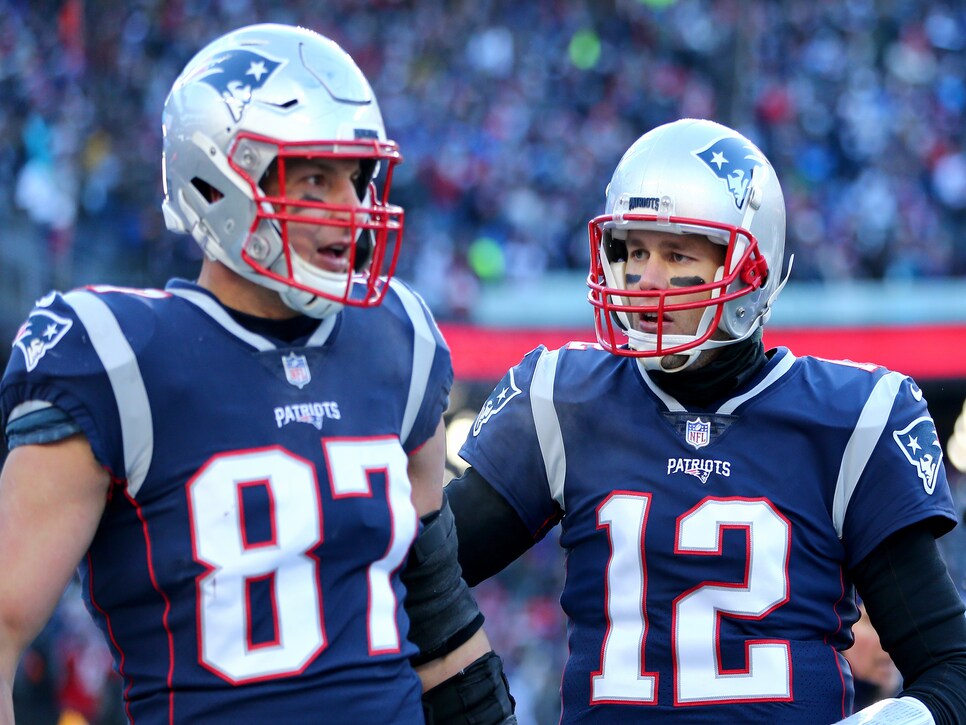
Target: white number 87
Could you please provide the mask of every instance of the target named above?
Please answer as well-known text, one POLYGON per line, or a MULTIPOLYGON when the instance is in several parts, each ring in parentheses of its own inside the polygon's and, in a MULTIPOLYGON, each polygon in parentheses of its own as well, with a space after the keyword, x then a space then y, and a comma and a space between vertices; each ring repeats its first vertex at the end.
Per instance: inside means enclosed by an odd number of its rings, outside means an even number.
MULTIPOLYGON (((316 469, 311 463, 280 447, 217 455, 205 464, 188 484, 188 498, 195 558, 208 569, 197 581, 198 620, 201 663, 220 677, 235 684, 299 674, 327 647, 321 602, 319 567, 325 564, 310 554, 323 540, 323 514, 316 469), (247 543, 241 492, 246 486, 264 486, 269 502, 271 535, 267 542, 247 543), (267 580, 271 586, 276 636, 274 641, 253 643, 250 636, 251 618, 249 588, 255 580, 267 580)), ((401 565, 416 534, 416 514, 411 502, 406 455, 396 438, 372 439, 326 439, 322 441, 333 499, 372 495, 369 472, 385 472, 393 536, 383 557, 369 565, 367 575, 370 605, 366 616, 370 655, 400 651, 400 637, 396 621, 397 601, 391 585, 391 575, 401 565)))

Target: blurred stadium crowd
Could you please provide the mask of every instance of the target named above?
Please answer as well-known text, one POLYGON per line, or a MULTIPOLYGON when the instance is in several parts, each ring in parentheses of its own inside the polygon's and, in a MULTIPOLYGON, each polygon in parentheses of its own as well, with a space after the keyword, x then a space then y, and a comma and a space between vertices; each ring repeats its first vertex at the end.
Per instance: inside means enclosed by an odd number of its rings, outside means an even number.
POLYGON ((785 0, 774 2, 712 0, 473 0, 275 1, 263 0, 1 0, 0 34, 0 220, 26 218, 43 229, 54 263, 47 266, 59 287, 92 277, 159 285, 171 273, 191 274, 197 253, 189 240, 169 236, 159 214, 160 107, 179 68, 200 46, 231 27, 262 20, 305 24, 331 36, 347 48, 372 80, 390 131, 408 159, 397 178, 398 199, 409 211, 402 270, 443 318, 465 315, 478 282, 502 277, 536 278, 546 269, 582 269, 586 263, 585 222, 601 209, 605 182, 623 150, 646 129, 679 116, 712 117, 735 126, 756 140, 777 166, 787 194, 796 280, 958 275, 966 271, 966 16, 963 3, 919 0, 785 0))
MULTIPOLYGON (((583 270, 587 264, 586 221, 601 210, 605 183, 622 152, 641 132, 680 116, 711 117, 730 124, 756 140, 776 165, 786 191, 797 281, 955 276, 966 274, 966 5, 952 0, 543 0, 374 0, 370 2, 283 0, 0 0, 0 263, 26 256, 31 263, 2 280, 5 321, 22 319, 33 299, 51 287, 66 288, 88 282, 157 286, 173 275, 193 276, 199 254, 192 240, 165 232, 160 212, 160 110, 173 78, 195 50, 226 30, 260 20, 303 24, 338 40, 359 63, 375 87, 391 137, 400 142, 406 162, 397 172, 395 201, 407 208, 407 230, 398 274, 415 285, 441 320, 466 318, 478 289, 491 280, 536 281, 545 270, 583 270)), ((553 723, 566 635, 556 601, 562 571, 554 543, 547 540, 513 571, 478 589, 488 619, 491 636, 508 661, 524 722, 553 723)), ((40 653, 63 693, 71 639, 59 636, 40 653)), ((77 631, 70 609, 54 626, 77 631)), ((29 697, 36 669, 26 668, 23 697, 29 697)), ((95 704, 88 704, 84 719, 97 720, 95 704)), ((93 669, 94 692, 106 680, 93 669)))

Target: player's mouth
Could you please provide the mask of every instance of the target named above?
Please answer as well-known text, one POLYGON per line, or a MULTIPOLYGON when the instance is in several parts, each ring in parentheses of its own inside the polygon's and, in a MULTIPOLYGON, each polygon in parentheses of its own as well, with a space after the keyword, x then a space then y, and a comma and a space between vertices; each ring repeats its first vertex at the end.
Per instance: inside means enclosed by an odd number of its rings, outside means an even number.
MULTIPOLYGON (((656 313, 644 312, 639 315, 638 327, 641 332, 656 334, 658 330, 659 315, 656 313)), ((670 315, 664 313, 661 328, 661 332, 667 334, 670 330, 673 321, 670 315)))
POLYGON ((311 263, 315 266, 330 272, 341 273, 347 273, 349 269, 349 262, 351 251, 351 244, 344 242, 337 242, 324 245, 320 245, 315 248, 311 263))

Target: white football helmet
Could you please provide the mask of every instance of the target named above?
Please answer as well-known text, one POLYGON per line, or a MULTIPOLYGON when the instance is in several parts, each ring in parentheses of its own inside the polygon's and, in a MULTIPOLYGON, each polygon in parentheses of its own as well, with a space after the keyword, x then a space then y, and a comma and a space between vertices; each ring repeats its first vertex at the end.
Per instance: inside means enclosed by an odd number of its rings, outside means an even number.
POLYGON ((402 159, 396 143, 387 140, 380 110, 367 80, 352 59, 336 43, 312 31, 284 25, 260 24, 230 32, 205 47, 190 61, 172 87, 163 110, 163 213, 168 230, 191 234, 207 254, 249 280, 278 292, 285 304, 295 311, 320 319, 346 306, 376 306, 382 301, 395 267, 404 224, 404 210, 387 202, 394 169, 402 159), (285 197, 285 162, 296 158, 359 159, 362 173, 356 187, 358 206, 285 197), (289 222, 350 229, 349 272, 332 272, 312 265, 297 255, 289 240, 289 222), (270 167, 279 175, 280 196, 268 197, 260 184, 270 167), (380 194, 373 183, 383 165, 385 174, 380 194))
POLYGON ((782 191, 772 165, 755 145, 732 129, 708 120, 683 119, 657 127, 636 140, 620 161, 606 190, 605 213, 589 222, 590 251, 589 300, 595 311, 595 325, 599 344, 612 353, 640 358, 643 366, 660 370, 663 356, 682 355, 688 357, 678 371, 690 366, 704 350, 743 341, 768 320, 772 303, 785 282, 781 279, 785 232, 785 209, 782 191), (628 290, 625 283, 626 239, 628 229, 645 229, 682 234, 699 234, 727 247, 724 264, 709 284, 656 290, 628 290), (660 326, 665 312, 705 307, 695 335, 662 335, 660 326), (644 333, 634 324, 642 312, 657 313, 658 333, 644 333), (681 303, 679 298, 699 292, 711 293, 706 301, 681 303), (719 329, 728 339, 711 339, 719 329))

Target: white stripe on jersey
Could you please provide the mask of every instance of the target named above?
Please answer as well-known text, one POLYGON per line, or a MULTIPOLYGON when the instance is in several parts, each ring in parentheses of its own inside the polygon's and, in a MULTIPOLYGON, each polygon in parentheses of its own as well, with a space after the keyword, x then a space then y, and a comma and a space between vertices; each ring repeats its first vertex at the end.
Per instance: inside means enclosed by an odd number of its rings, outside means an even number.
MULTIPOLYGON (((717 410, 715 414, 728 415, 733 414, 736 409, 743 403, 759 394, 774 383, 788 372, 795 362, 797 358, 789 351, 775 366, 773 370, 757 385, 746 393, 728 400, 717 410)), ((649 376, 639 361, 638 369, 644 381, 655 395, 662 401, 670 412, 687 412, 686 408, 674 398, 662 390, 649 376)))
MULTIPOLYGON (((264 337, 251 332, 234 320, 226 310, 205 293, 199 291, 179 288, 168 289, 168 292, 194 304, 230 333, 260 351, 269 351, 279 348, 276 344, 264 337)), ((328 338, 335 325, 336 315, 332 315, 323 320, 304 346, 309 347, 321 346, 328 338)))
POLYGON ((115 397, 121 426, 128 494, 134 499, 145 479, 153 457, 153 427, 149 401, 136 356, 109 307, 92 291, 72 291, 63 297, 73 308, 87 331, 92 345, 106 372, 115 397))
POLYGON ((721 406, 716 413, 720 414, 732 414, 743 402, 756 396, 774 383, 779 379, 792 367, 797 358, 791 352, 787 352, 782 360, 779 361, 771 372, 757 385, 746 393, 731 399, 721 406))
POLYGON ((207 295, 199 291, 182 289, 170 289, 170 293, 182 298, 198 307, 229 332, 259 350, 264 351, 276 349, 275 345, 265 338, 249 331, 236 322, 223 307, 213 300, 207 295))
POLYGON ((864 406, 844 452, 834 494, 833 505, 833 522, 839 539, 843 537, 844 521, 851 497, 878 441, 888 421, 895 399, 905 375, 897 372, 890 372, 882 377, 876 384, 864 406))
POLYGON ((559 350, 542 353, 536 364, 530 387, 531 408, 538 441, 547 474, 551 496, 560 506, 562 510, 566 511, 564 500, 564 483, 566 476, 566 454, 559 422, 555 409, 553 396, 556 367, 559 350))
POLYGON ((320 324, 305 343, 303 347, 318 347, 323 345, 329 337, 336 324, 337 315, 333 314, 322 320, 320 324))
POLYGON ((648 386, 655 396, 659 398, 670 412, 687 412, 683 405, 670 395, 665 392, 652 380, 643 364, 642 360, 637 359, 637 371, 647 386, 648 386))
POLYGON ((395 280, 390 280, 390 286, 398 296, 414 327, 414 336, 412 370, 407 401, 400 432, 401 442, 406 443, 424 399, 436 351, 437 343, 431 327, 426 307, 421 298, 412 290, 395 280))

